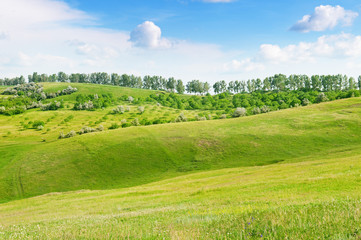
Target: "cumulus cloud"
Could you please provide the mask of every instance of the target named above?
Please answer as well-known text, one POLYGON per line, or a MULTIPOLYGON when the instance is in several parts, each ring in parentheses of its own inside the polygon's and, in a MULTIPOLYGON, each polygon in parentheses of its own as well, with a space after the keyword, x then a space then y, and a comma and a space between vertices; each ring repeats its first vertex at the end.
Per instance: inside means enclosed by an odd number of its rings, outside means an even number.
POLYGON ((291 61, 293 62, 312 61, 318 58, 326 57, 331 58, 344 58, 361 57, 361 36, 356 36, 352 34, 347 34, 344 33, 336 35, 327 35, 319 37, 316 42, 301 42, 296 45, 288 45, 282 48, 277 45, 268 44, 264 44, 260 46, 259 54, 258 58, 263 61, 266 61, 275 63, 279 63, 291 61))
POLYGON ((168 39, 162 38, 161 34, 161 29, 151 21, 145 21, 145 22, 139 25, 131 32, 130 36, 130 40, 135 46, 149 48, 168 48, 172 46, 171 42, 168 39))
POLYGON ((299 21, 291 27, 291 30, 296 31, 302 32, 319 31, 323 31, 328 29, 332 29, 341 23, 344 26, 350 26, 358 15, 359 14, 350 10, 346 10, 340 6, 321 5, 316 7, 314 12, 310 15, 306 15, 299 21))
POLYGON ((210 81, 217 80, 217 74, 225 61, 226 55, 217 45, 198 43, 175 39, 170 40, 163 37, 161 29, 152 22, 146 22, 140 25, 132 32, 100 28, 97 24, 98 20, 84 12, 72 8, 63 1, 47 0, 1 0, 0 5, 0 18, 7 21, 0 21, 0 33, 5 33, 5 40, 0 40, 0 78, 22 75, 26 76, 35 71, 48 74, 63 71, 68 73, 77 72, 83 72, 88 73, 101 71, 145 75, 161 75, 167 77, 173 76, 187 81, 196 78, 210 81), (162 49, 162 51, 152 51, 155 49, 162 49))

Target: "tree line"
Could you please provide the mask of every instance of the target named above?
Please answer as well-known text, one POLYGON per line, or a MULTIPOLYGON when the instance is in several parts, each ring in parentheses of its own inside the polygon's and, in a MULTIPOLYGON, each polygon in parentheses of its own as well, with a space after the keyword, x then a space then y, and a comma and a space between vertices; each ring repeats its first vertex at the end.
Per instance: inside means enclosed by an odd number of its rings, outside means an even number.
MULTIPOLYGON (((163 90, 171 92, 176 92, 180 94, 187 93, 203 95, 207 93, 213 88, 214 93, 218 94, 226 92, 233 93, 251 93, 257 91, 290 91, 294 90, 309 91, 321 91, 325 92, 334 91, 340 91, 357 89, 361 89, 361 75, 357 80, 351 77, 344 75, 313 75, 310 77, 306 75, 292 75, 288 76, 281 74, 277 74, 273 76, 267 77, 262 80, 259 78, 255 79, 231 81, 228 83, 224 80, 216 82, 211 86, 208 82, 204 82, 197 80, 193 80, 184 85, 183 81, 172 77, 166 78, 159 76, 146 76, 142 77, 124 74, 120 75, 116 73, 109 74, 104 72, 100 72, 88 74, 74 73, 69 75, 63 72, 56 74, 46 75, 35 72, 28 76, 28 82, 59 82, 82 83, 88 83, 120 86, 124 87, 137 88, 156 90, 163 90)), ((14 85, 26 83, 25 77, 21 77, 0 79, 0 85, 14 85)))

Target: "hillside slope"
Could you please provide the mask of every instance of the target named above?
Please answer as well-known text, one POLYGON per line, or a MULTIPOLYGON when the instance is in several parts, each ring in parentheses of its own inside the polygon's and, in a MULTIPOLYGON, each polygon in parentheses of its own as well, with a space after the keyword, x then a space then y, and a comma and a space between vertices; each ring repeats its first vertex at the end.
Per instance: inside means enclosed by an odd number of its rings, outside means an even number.
POLYGON ((70 192, 49 194, 42 196, 0 204, 0 239, 7 239, 361 239, 361 218, 360 183, 361 166, 359 149, 353 151, 337 152, 327 155, 328 159, 321 158, 311 161, 217 170, 187 175, 136 187, 114 190, 70 192))
MULTIPOLYGON (((136 127, 88 134, 67 139, 56 140, 55 133, 50 133, 52 141, 41 142, 39 137, 34 141, 34 135, 42 136, 39 132, 27 130, 20 133, 22 141, 17 140, 17 135, 4 136, 0 148, 1 159, 0 164, 0 200, 5 201, 53 192, 59 192, 83 189, 108 189, 133 186, 199 171, 246 166, 256 166, 284 162, 295 162, 313 160, 326 157, 331 154, 340 153, 344 156, 357 150, 361 145, 361 137, 359 133, 361 129, 361 98, 353 98, 328 103, 286 110, 236 119, 181 123, 136 127)), ((73 124, 80 127, 88 114, 105 114, 99 111, 72 113, 80 120, 73 124)), ((6 124, 12 125, 17 119, 25 116, 3 117, 3 132, 7 131, 6 124)), ((46 118, 55 114, 51 112, 33 112, 28 115, 46 118)), ((70 110, 63 110, 55 117, 62 120, 70 110)), ((65 130, 75 127, 66 125, 65 130)))

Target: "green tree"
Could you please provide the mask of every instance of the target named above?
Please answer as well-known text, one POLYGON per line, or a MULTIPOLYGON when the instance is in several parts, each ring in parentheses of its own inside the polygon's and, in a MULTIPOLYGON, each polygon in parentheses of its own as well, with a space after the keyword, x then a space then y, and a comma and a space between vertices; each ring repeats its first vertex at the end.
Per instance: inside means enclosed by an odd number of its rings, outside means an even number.
POLYGON ((177 89, 178 94, 184 94, 185 90, 185 88, 183 84, 182 80, 177 80, 176 91, 177 89))

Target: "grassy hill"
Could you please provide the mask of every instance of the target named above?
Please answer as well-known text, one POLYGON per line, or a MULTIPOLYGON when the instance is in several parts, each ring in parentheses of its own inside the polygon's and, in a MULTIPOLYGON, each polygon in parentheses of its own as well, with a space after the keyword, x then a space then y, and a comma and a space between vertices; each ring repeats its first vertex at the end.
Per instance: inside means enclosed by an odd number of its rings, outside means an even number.
MULTIPOLYGON (((269 113, 260 115, 236 119, 181 123, 135 127, 92 133, 67 139, 57 140, 60 131, 80 130, 82 126, 94 123, 98 118, 105 127, 125 116, 108 115, 112 108, 94 111, 74 111, 66 108, 57 112, 32 110, 20 115, 12 116, 0 116, 2 140, 0 146, 0 153, 2 157, 0 164, 0 191, 1 201, 5 201, 38 195, 51 192, 59 192, 83 189, 108 189, 133 186, 199 171, 246 166, 257 166, 283 162, 293 162, 318 159, 334 152, 345 152, 359 148, 361 137, 358 133, 361 129, 360 120, 361 109, 359 97, 345 100, 269 113), (22 129, 20 121, 42 120, 46 123, 44 129, 40 131, 33 129, 22 129), (63 121, 70 115, 74 117, 68 122, 63 121)), ((85 92, 90 93, 103 93, 107 91, 119 96, 125 93, 134 96, 149 94, 147 90, 130 89, 108 86, 78 84, 79 90, 78 94, 85 92)), ((177 116, 179 110, 156 106, 160 111, 150 110, 143 113, 153 116, 167 112, 177 116)), ((47 84, 46 89, 57 90, 65 84, 47 84)), ((181 111, 188 115, 194 115, 196 111, 181 111)), ((68 101, 69 103, 75 96, 70 95, 68 101)))
POLYGON ((201 172, 140 186, 113 190, 91 191, 87 190, 75 192, 46 194, 48 195, 0 204, 0 238, 7 239, 168 239, 357 239, 361 238, 360 185, 361 163, 359 159, 361 150, 348 148, 342 152, 335 150, 326 157, 312 157, 303 162, 275 164, 265 166, 245 167, 201 172))
MULTIPOLYGON (((190 118, 198 114, 217 114, 213 111, 179 110, 147 103, 144 114, 137 113, 138 105, 129 103, 130 111, 120 115, 109 114, 114 106, 92 111, 71 111, 77 94, 99 94, 111 92, 116 98, 125 95, 136 97, 146 97, 152 91, 86 84, 71 84, 79 89, 77 93, 56 98, 65 102, 65 108, 57 111, 41 111, 35 108, 19 115, 7 116, 0 115, 0 202, 0 238, 11 239, 36 238, 126 238, 135 239, 142 238, 203 239, 207 238, 230 239, 260 238, 277 239, 344 239, 361 238, 360 217, 360 183, 361 165, 359 158, 361 151, 361 98, 353 98, 241 118, 132 127, 108 130, 112 123, 119 123, 121 119, 154 118, 174 119, 181 113, 190 118), (79 131, 83 126, 97 127, 100 123, 105 126, 105 131, 90 133, 66 139, 58 139, 59 132, 79 131), (24 122, 45 121, 44 129, 24 128, 24 122)), ((54 92, 68 86, 63 84, 45 84, 45 91, 54 92)))

